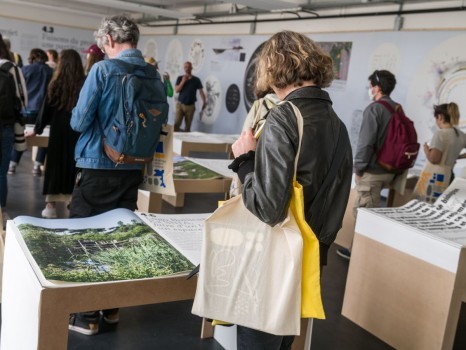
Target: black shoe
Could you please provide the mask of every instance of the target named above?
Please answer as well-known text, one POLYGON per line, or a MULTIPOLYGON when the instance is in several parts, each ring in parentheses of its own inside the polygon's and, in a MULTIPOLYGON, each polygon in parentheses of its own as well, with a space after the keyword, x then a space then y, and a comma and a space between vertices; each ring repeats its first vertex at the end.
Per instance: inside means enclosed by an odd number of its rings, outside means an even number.
POLYGON ((117 324, 119 321, 119 309, 110 309, 108 310, 104 310, 100 311, 100 313, 105 323, 110 324, 117 324))
POLYGON ((92 316, 92 317, 83 316, 76 314, 71 314, 69 320, 69 330, 70 330, 86 335, 96 335, 99 331, 99 317, 92 316))

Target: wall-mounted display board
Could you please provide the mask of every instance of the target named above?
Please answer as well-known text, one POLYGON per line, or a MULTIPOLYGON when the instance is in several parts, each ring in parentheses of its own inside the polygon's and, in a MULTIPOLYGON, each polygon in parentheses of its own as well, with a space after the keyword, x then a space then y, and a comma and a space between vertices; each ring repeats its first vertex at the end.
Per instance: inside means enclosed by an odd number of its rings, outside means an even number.
MULTIPOLYGON (((345 33, 308 35, 317 42, 333 57, 336 77, 331 87, 327 89, 334 103, 334 107, 349 129, 353 148, 356 146, 363 111, 370 102, 367 91, 368 87, 368 76, 376 69, 387 69, 394 73, 397 79, 397 85, 391 97, 403 105, 406 113, 415 123, 421 143, 430 140, 436 127, 434 122, 432 105, 441 103, 455 102, 459 105, 462 116, 461 128, 466 129, 466 99, 460 98, 466 94, 466 46, 462 44, 466 39, 466 33, 458 31, 444 31, 440 32, 427 31, 423 32, 385 32, 345 33)), ((192 129, 206 132, 227 133, 239 133, 247 112, 255 98, 253 91, 254 70, 260 46, 269 36, 142 36, 139 48, 145 53, 152 55, 159 61, 161 70, 169 72, 174 84, 178 75, 183 74, 183 62, 193 60, 194 74, 200 77, 209 100, 209 118, 201 120, 197 112, 192 129), (234 97, 235 101, 229 101, 229 87, 235 85, 239 88, 234 97), (231 108, 238 100, 238 94, 241 102, 237 109, 231 108)), ((173 119, 176 96, 170 100, 171 107, 170 118, 173 119)), ((425 159, 421 154, 416 168, 419 172, 425 159)))
MULTIPOLYGON (((415 122, 420 144, 430 140, 436 127, 434 122, 432 105, 454 101, 459 105, 461 116, 460 127, 466 130, 466 100, 462 97, 466 95, 466 31, 398 31, 394 32, 371 32, 341 33, 308 35, 322 46, 334 59, 335 79, 331 87, 327 89, 333 101, 335 110, 349 128, 353 149, 356 145, 363 110, 370 102, 368 95, 368 76, 376 69, 387 69, 395 73, 398 83, 391 97, 403 105, 405 112, 415 122)), ((174 85, 177 77, 183 73, 183 63, 188 60, 193 63, 193 73, 201 79, 207 96, 208 105, 201 117, 199 101, 191 130, 211 133, 236 134, 240 132, 247 112, 254 100, 254 71, 260 45, 270 37, 265 35, 239 35, 235 36, 205 35, 142 35, 138 46, 145 55, 154 57, 158 61, 161 72, 168 72, 174 85)), ((26 61, 30 49, 34 47, 61 49, 71 47, 81 52, 93 42, 93 31, 18 20, 0 18, 0 33, 11 38, 13 50, 19 52, 26 61)), ((176 95, 170 99, 170 122, 174 121, 176 95)), ((425 158, 422 151, 416 169, 418 173, 422 168, 425 158)))
POLYGON ((34 48, 40 48, 44 50, 54 49, 59 52, 63 49, 74 49, 81 53, 85 58, 84 50, 94 43, 93 31, 89 30, 52 25, 46 23, 17 20, 0 17, 0 32, 2 36, 10 39, 12 51, 19 53, 22 57, 24 65, 28 64, 28 58, 30 50, 34 48))

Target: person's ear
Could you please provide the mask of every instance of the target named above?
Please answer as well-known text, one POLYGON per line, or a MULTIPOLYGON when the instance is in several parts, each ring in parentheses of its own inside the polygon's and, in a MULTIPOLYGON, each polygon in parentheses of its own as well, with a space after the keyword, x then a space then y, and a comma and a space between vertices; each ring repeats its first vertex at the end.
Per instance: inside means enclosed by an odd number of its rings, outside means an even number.
POLYGON ((106 34, 107 39, 108 41, 108 45, 113 48, 115 43, 115 42, 111 36, 112 35, 106 34))

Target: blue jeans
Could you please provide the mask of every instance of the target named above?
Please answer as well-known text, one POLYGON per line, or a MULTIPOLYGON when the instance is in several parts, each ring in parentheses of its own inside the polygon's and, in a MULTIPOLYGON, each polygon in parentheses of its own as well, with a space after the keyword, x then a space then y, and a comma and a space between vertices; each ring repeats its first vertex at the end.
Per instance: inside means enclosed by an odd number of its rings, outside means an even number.
POLYGON ((13 149, 14 139, 15 138, 13 126, 5 125, 0 126, 1 130, 1 150, 0 173, 0 204, 3 209, 6 205, 7 197, 8 190, 7 181, 7 175, 12 149, 13 149))

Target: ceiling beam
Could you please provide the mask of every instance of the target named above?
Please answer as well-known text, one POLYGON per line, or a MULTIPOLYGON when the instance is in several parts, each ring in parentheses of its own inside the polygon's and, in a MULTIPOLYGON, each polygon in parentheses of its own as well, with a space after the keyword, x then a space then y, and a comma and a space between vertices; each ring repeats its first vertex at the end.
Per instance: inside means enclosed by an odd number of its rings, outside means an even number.
POLYGON ((249 6, 247 7, 258 9, 270 11, 279 11, 281 10, 286 11, 289 9, 293 9, 297 7, 296 3, 278 0, 234 0, 234 3, 249 6))
POLYGON ((92 5, 106 6, 132 12, 144 14, 149 14, 155 16, 163 16, 161 17, 180 19, 193 17, 192 14, 176 11, 166 9, 154 6, 149 6, 127 1, 113 0, 73 0, 81 3, 93 4, 92 5))

